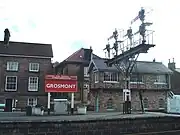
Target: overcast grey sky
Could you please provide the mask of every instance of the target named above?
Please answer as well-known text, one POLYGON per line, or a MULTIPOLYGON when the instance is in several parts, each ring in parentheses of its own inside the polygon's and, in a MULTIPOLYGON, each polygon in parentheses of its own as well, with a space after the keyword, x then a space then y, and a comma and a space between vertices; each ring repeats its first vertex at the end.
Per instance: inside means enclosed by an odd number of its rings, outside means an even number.
POLYGON ((112 33, 115 28, 122 28, 126 30, 130 25, 130 21, 135 17, 142 6, 149 10, 154 9, 147 19, 152 20, 154 24, 152 28, 156 31, 154 39, 155 41, 156 47, 151 49, 148 54, 140 55, 139 60, 148 60, 152 61, 155 57, 157 61, 161 61, 166 65, 169 59, 174 57, 178 67, 180 67, 179 39, 179 35, 180 23, 178 14, 180 11, 178 0, 0 0, 0 40, 3 40, 4 29, 7 27, 11 30, 11 40, 14 41, 49 43, 53 44, 54 54, 54 60, 61 61, 66 58, 72 53, 81 47, 89 48, 91 46, 96 54, 104 57, 104 53, 102 50, 105 46, 107 42, 107 39, 112 33))

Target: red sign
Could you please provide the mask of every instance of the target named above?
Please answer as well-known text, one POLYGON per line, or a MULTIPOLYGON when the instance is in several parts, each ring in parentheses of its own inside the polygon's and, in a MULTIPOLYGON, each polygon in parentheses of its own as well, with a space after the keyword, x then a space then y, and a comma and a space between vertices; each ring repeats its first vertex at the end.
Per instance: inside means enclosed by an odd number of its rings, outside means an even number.
POLYGON ((47 75, 45 79, 45 91, 48 92, 77 92, 77 76, 67 76, 61 75, 63 76, 59 75, 47 75))

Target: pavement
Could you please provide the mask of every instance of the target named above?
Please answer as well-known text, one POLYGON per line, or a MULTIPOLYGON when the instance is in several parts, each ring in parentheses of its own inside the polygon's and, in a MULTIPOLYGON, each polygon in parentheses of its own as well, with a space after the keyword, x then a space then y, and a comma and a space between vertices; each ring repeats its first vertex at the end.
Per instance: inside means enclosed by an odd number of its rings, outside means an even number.
POLYGON ((170 114, 163 113, 151 112, 147 112, 143 114, 139 112, 134 113, 130 114, 122 114, 121 112, 117 112, 101 113, 89 112, 85 115, 76 115, 78 114, 70 115, 62 115, 50 116, 46 115, 42 116, 26 116, 25 112, 0 112, 0 122, 6 122, 10 121, 17 122, 32 122, 30 121, 36 122, 40 122, 57 121, 77 121, 90 120, 94 120, 111 119, 115 119, 134 118, 138 118, 155 117, 162 117, 167 116, 176 117, 180 118, 180 115, 170 114))

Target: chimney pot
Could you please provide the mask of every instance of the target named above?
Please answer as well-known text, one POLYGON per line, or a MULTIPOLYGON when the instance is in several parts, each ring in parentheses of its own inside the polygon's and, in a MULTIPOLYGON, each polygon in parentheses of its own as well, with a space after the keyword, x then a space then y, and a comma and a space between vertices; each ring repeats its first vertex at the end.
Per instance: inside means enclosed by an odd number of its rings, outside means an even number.
POLYGON ((174 61, 174 57, 172 62, 171 63, 169 58, 168 68, 172 70, 175 70, 176 68, 176 63, 174 61))

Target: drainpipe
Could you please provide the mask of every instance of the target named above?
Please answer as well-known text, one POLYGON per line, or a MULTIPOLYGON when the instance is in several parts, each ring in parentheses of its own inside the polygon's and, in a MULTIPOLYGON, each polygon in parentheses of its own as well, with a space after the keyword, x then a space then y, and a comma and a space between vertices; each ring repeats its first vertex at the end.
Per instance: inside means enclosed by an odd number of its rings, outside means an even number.
POLYGON ((97 91, 96 100, 96 112, 99 112, 99 93, 97 91))

